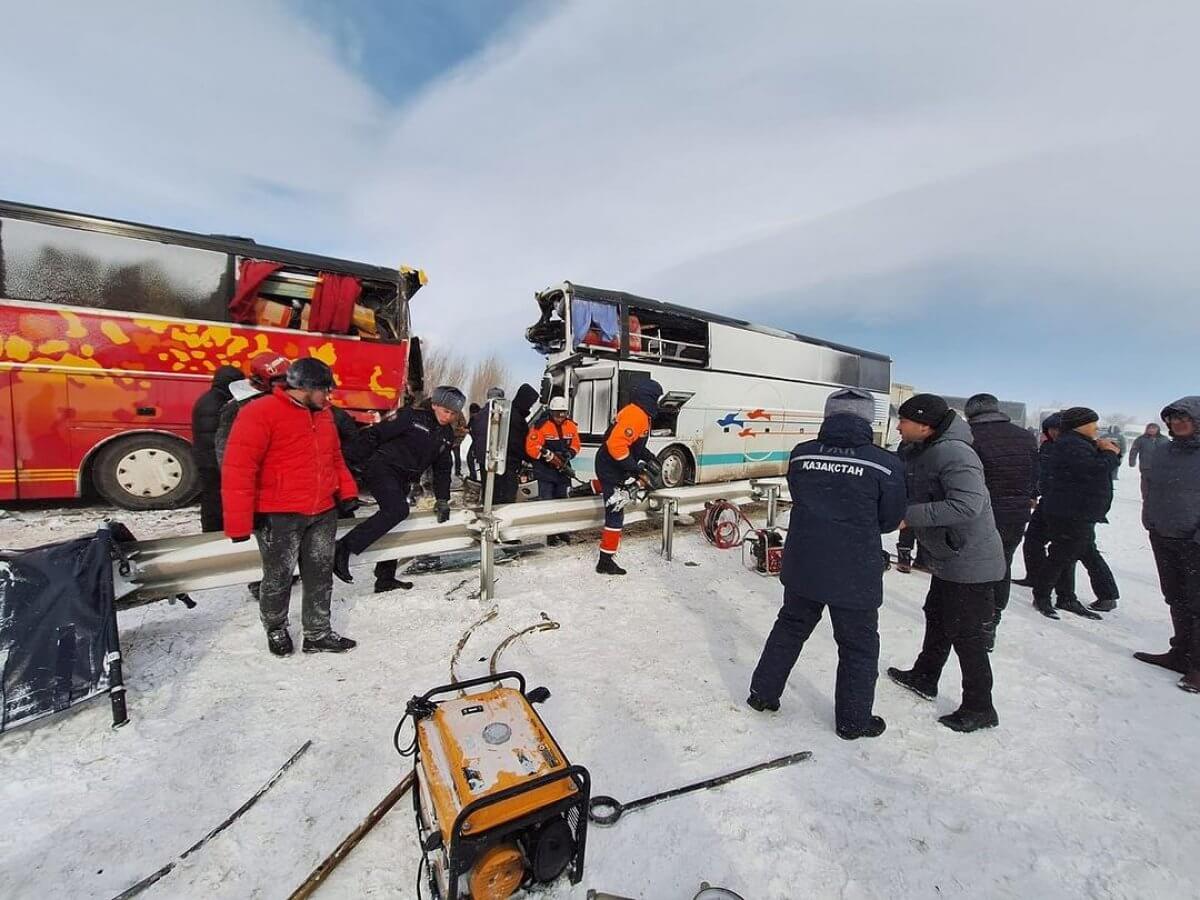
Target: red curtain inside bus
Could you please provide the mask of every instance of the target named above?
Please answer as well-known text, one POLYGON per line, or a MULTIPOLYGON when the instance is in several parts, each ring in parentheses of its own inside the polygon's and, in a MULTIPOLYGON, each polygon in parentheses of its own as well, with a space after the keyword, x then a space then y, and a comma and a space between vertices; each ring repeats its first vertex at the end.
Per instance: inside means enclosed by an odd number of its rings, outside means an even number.
POLYGON ((258 291, 263 282, 282 267, 281 263, 244 259, 241 261, 237 288, 229 307, 232 320, 241 323, 255 323, 254 301, 258 291))
POLYGON ((314 292, 308 323, 308 330, 312 331, 345 334, 349 332, 353 317, 353 310, 362 290, 360 282, 352 276, 327 273, 322 273, 314 292))

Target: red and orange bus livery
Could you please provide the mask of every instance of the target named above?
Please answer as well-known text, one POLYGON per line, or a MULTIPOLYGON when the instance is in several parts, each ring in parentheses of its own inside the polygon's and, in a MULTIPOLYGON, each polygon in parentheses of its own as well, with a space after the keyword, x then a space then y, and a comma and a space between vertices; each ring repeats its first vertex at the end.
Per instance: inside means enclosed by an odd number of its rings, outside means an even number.
POLYGON ((137 509, 170 507, 188 500, 196 492, 196 471, 189 452, 191 408, 221 364, 243 368, 258 352, 273 351, 292 359, 310 355, 331 364, 338 384, 334 402, 363 418, 398 406, 404 394, 409 356, 409 300, 425 281, 421 271, 387 268, 258 245, 247 239, 205 235, 0 202, 0 501, 72 498, 95 491, 114 504, 137 509))

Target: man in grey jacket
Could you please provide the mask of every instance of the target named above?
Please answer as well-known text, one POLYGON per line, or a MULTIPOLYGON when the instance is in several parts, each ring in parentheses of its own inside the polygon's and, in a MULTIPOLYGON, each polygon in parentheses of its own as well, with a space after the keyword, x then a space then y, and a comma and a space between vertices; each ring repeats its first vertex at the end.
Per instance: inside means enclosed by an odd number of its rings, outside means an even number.
MULTIPOLYGON (((1161 433, 1159 425, 1155 423, 1148 423, 1143 434, 1134 440, 1128 458, 1130 467, 1139 467, 1141 476, 1141 488, 1143 503, 1147 500, 1148 478, 1158 452, 1170 442, 1169 438, 1161 433)), ((1143 524, 1146 524, 1143 516, 1143 524)))
POLYGON ((899 429, 903 438, 918 445, 905 462, 909 501, 904 520, 926 552, 932 578, 925 604, 925 632, 922 649, 911 670, 888 668, 888 675, 900 685, 929 700, 936 698, 940 676, 952 648, 958 656, 962 675, 962 702, 958 710, 938 720, 954 731, 969 732, 998 725, 998 716, 992 702, 992 676, 986 646, 986 625, 994 620, 993 584, 1005 576, 1004 548, 995 524, 982 464, 972 445, 972 432, 938 395, 917 394, 899 408, 899 429))
POLYGON ((1134 653, 1136 659, 1183 674, 1178 687, 1188 692, 1200 693, 1200 431, 1200 396, 1187 396, 1167 406, 1161 413, 1171 434, 1170 443, 1156 452, 1148 483, 1144 514, 1164 596, 1169 608, 1174 630, 1169 652, 1160 654, 1134 653))

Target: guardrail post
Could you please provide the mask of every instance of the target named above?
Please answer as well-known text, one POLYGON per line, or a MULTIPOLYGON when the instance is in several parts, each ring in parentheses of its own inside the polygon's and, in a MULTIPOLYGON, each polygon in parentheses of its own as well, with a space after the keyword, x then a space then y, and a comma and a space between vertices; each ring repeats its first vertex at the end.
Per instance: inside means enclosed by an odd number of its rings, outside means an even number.
POLYGON ((673 542, 675 519, 679 501, 673 498, 666 498, 663 507, 662 540, 661 554, 668 562, 672 560, 673 552, 673 542))
POLYGON ((767 509, 766 514, 766 527, 770 528, 774 528, 776 524, 780 487, 776 484, 763 485, 766 492, 767 509))

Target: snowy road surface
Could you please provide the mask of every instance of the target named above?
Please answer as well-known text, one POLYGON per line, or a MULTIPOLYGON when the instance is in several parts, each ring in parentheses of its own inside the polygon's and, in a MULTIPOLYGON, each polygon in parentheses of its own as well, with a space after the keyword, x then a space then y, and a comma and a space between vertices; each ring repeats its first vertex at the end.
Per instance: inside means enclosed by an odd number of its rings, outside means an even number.
MULTIPOLYGON (((813 750, 812 761, 639 811, 612 828, 590 830, 584 881, 539 893, 546 900, 584 897, 588 887, 645 900, 691 899, 702 880, 732 888, 748 899, 812 897, 1188 897, 1200 890, 1196 830, 1200 817, 1200 699, 1175 688, 1177 676, 1133 661, 1133 649, 1165 650, 1169 627, 1139 516, 1138 484, 1125 469, 1110 526, 1099 537, 1123 591, 1120 609, 1102 622, 1045 620, 1029 607, 1029 590, 1016 587, 993 660, 1001 728, 976 735, 955 735, 936 723, 959 699, 957 663, 950 661, 937 704, 926 704, 882 678, 875 708, 890 725, 881 739, 844 744, 831 730, 835 650, 827 623, 811 639, 774 717, 744 707, 748 679, 780 601, 780 585, 741 569, 737 556, 708 547, 694 528, 679 532, 675 562, 662 562, 650 532, 627 541, 621 557, 633 574, 624 580, 600 580, 590 543, 543 552, 500 570, 498 618, 478 631, 464 654, 466 674, 478 673, 500 639, 547 614, 563 627, 517 640, 502 661, 554 692, 541 713, 567 754, 591 770, 595 792, 630 799, 799 750, 813 750)), ((361 642, 351 655, 272 658, 245 590, 201 592, 196 610, 160 603, 121 616, 132 723, 113 733, 104 701, 0 738, 0 799, 7 823, 0 837, 0 896, 7 898, 110 898, 181 853, 242 803, 308 738, 313 747, 250 812, 144 894, 145 898, 282 898, 406 772, 390 741, 407 697, 448 681, 448 659, 463 630, 488 607, 469 598, 474 572, 424 576, 413 592, 371 595, 369 569, 358 569, 358 584, 336 588, 334 626, 361 642)), ((418 857, 410 801, 406 798, 357 849, 317 897, 414 897, 418 857)), ((925 575, 887 574, 880 665, 910 665, 920 642, 925 575)), ((0 546, 18 547, 88 532, 100 511, 19 512, 0 521, 0 546)), ((188 511, 122 516, 139 537, 188 532, 197 517, 188 511)))

